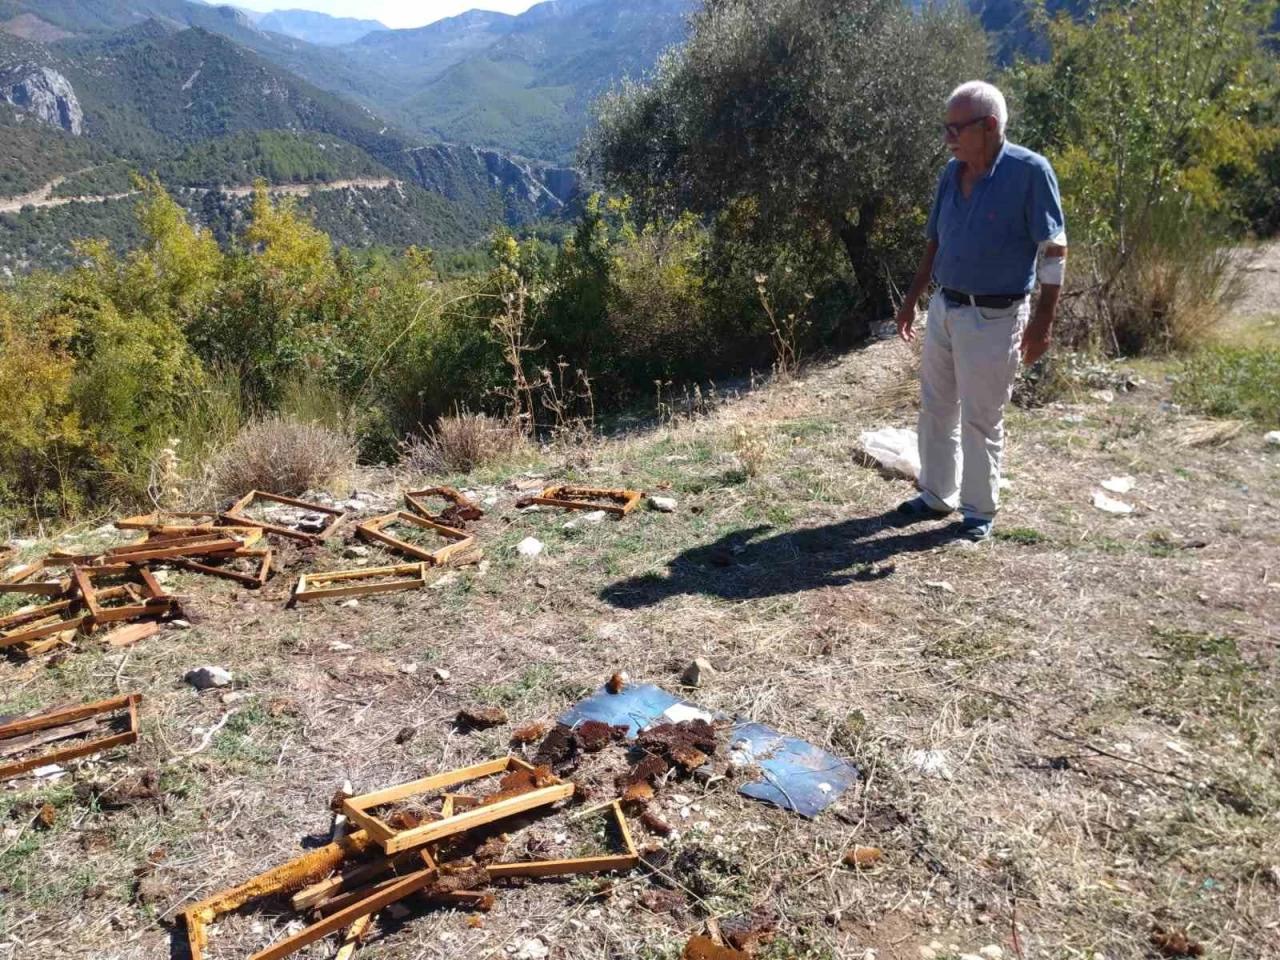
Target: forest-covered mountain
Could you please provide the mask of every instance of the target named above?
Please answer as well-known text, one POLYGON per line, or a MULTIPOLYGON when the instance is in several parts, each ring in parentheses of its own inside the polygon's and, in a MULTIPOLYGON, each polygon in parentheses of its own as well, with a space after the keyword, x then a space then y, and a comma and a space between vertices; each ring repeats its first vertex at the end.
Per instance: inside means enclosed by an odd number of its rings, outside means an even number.
POLYGON ((168 187, 197 190, 184 200, 211 226, 231 215, 242 197, 216 198, 225 188, 250 184, 259 176, 272 184, 315 184, 317 189, 301 201, 333 220, 331 233, 343 242, 456 246, 475 242, 500 222, 519 223, 561 212, 577 192, 576 174, 569 170, 469 147, 432 144, 396 128, 367 108, 315 87, 218 33, 155 18, 111 32, 86 32, 44 44, 0 33, 0 158, 0 196, 11 197, 37 192, 21 215, 15 202, 0 236, 0 258, 18 266, 68 260, 70 239, 101 234, 128 243, 131 203, 57 205, 66 198, 115 196, 131 191, 131 172, 155 172, 168 187), (323 185, 350 182, 339 195, 327 196, 323 185))

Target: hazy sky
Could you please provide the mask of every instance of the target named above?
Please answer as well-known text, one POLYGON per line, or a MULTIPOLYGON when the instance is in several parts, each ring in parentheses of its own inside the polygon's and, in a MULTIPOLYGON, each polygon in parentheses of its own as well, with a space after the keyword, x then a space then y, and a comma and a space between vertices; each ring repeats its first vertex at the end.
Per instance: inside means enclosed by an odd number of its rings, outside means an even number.
POLYGON ((234 5, 258 11, 270 11, 276 9, 307 9, 339 16, 378 20, 392 28, 416 27, 475 8, 519 14, 531 6, 536 0, 234 0, 234 5))

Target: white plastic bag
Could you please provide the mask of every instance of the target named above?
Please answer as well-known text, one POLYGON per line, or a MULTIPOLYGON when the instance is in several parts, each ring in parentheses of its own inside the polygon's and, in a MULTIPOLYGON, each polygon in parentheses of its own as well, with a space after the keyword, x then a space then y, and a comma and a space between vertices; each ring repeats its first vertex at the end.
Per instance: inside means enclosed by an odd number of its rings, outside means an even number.
POLYGON ((918 479, 920 471, 918 437, 915 430, 907 428, 884 427, 879 429, 861 433, 860 440, 866 454, 874 459, 885 469, 899 473, 911 479, 918 479))

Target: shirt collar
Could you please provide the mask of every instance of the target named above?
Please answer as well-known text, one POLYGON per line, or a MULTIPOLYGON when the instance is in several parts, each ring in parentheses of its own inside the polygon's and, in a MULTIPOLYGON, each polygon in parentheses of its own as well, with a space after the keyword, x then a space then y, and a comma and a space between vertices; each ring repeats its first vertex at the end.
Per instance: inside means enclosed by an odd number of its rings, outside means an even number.
POLYGON ((1006 154, 1009 145, 1007 139, 1003 139, 996 155, 993 159, 991 166, 981 179, 989 179, 993 177, 1001 161, 1006 154))

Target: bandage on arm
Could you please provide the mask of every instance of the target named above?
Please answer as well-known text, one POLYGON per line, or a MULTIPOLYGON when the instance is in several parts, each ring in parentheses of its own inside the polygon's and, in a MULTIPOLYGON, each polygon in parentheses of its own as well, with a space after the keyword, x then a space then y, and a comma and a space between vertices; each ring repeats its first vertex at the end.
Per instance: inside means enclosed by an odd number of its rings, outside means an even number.
POLYGON ((1038 270, 1038 279, 1042 285, 1060 286, 1064 283, 1067 244, 1065 230, 1058 233, 1040 245, 1040 256, 1038 270))

